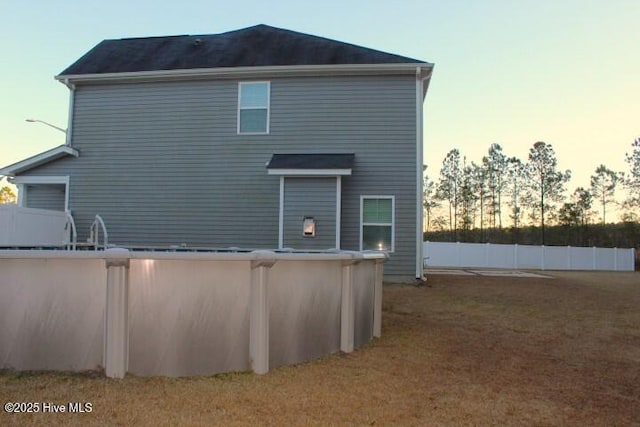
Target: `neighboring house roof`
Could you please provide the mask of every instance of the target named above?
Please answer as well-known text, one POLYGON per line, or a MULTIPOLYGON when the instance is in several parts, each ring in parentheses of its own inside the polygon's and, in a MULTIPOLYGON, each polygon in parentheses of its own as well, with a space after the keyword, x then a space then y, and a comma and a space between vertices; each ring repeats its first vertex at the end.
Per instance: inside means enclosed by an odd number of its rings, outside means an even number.
POLYGON ((192 69, 275 66, 393 64, 431 64, 418 60, 329 39, 265 25, 258 25, 247 28, 211 35, 191 35, 104 40, 72 65, 63 71, 58 77, 73 75, 142 72, 166 70, 185 70, 192 69))
POLYGON ((274 154, 267 165, 269 175, 329 175, 333 176, 340 175, 350 175, 352 170, 355 158, 354 154, 351 153, 347 154, 274 154))
POLYGON ((66 145, 61 145, 18 162, 0 169, 0 174, 3 175, 13 176, 54 160, 70 155, 76 157, 80 156, 78 150, 66 145))

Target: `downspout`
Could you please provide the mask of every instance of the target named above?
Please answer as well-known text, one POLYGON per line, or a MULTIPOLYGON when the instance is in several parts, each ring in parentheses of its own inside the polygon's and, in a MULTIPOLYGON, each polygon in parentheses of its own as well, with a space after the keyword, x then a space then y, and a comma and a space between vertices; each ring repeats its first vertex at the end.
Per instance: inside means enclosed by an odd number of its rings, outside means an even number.
POLYGON ((421 67, 417 67, 416 70, 416 163, 416 254, 416 266, 415 275, 416 279, 422 279, 423 275, 423 249, 422 245, 423 235, 422 231, 423 225, 423 211, 422 207, 423 189, 422 171, 423 159, 423 128, 422 117, 423 113, 422 104, 423 82, 421 77, 422 71, 421 67))
POLYGON ((69 98, 68 122, 66 134, 66 140, 65 144, 70 147, 71 147, 73 128, 74 100, 75 102, 75 85, 69 82, 69 79, 66 79, 61 82, 68 87, 70 91, 69 98))
MULTIPOLYGON (((70 89, 69 97, 68 122, 66 136, 66 140, 65 145, 71 147, 72 145, 72 141, 74 114, 75 90, 75 85, 71 83, 66 79, 62 82, 70 89)), ((65 187, 65 210, 70 216, 70 178, 71 177, 67 176, 67 181, 65 187)))
POLYGON ((415 259, 416 266, 415 275, 416 279, 422 279, 424 275, 423 272, 423 209, 423 154, 424 150, 423 143, 423 103, 427 88, 428 82, 431 76, 432 70, 432 66, 425 70, 423 75, 423 68, 419 66, 416 69, 416 166, 416 261, 415 259))

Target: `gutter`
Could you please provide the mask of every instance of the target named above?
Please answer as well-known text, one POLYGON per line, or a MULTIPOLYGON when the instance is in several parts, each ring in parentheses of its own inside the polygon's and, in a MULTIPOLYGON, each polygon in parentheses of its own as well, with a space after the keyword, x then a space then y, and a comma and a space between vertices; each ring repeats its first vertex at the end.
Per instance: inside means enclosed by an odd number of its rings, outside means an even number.
POLYGON ((147 81, 170 80, 187 80, 211 78, 247 78, 268 76, 281 76, 354 75, 384 75, 413 74, 417 66, 426 70, 431 69, 434 64, 426 63, 367 64, 314 65, 246 67, 231 67, 165 70, 107 73, 58 75, 54 78, 68 86, 70 83, 107 82, 147 81))

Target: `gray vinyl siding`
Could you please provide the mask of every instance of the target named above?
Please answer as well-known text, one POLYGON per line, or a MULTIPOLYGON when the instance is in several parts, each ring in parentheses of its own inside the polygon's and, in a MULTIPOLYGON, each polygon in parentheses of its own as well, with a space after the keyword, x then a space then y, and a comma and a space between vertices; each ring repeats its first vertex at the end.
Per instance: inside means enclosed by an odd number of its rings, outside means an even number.
POLYGON ((414 275, 415 267, 416 163, 415 78, 411 76, 325 77, 271 78, 270 131, 269 135, 237 135, 237 80, 210 80, 77 86, 75 94, 72 145, 81 152, 78 158, 67 157, 29 171, 27 175, 70 175, 70 206, 78 227, 79 239, 85 239, 94 216, 99 213, 106 222, 111 242, 121 244, 169 245, 181 243, 219 247, 276 248, 278 244, 279 204, 279 177, 267 175, 265 165, 274 153, 356 153, 353 174, 342 179, 342 249, 359 250, 360 195, 394 195, 396 202, 395 252, 385 267, 386 273, 414 275))
POLYGON ((317 250, 336 248, 336 178, 285 178, 283 242, 284 246, 296 249, 317 250), (302 232, 303 218, 307 216, 313 217, 316 221, 316 237, 303 237, 302 232))
POLYGON ((25 207, 32 208, 45 209, 61 211, 65 211, 65 184, 38 184, 36 185, 26 185, 26 190, 25 207))

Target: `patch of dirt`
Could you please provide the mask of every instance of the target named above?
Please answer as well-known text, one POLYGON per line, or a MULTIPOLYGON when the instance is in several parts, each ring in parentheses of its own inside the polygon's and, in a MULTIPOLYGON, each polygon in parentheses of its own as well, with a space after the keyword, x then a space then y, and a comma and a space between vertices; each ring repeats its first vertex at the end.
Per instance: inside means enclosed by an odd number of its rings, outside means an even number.
POLYGON ((263 377, 249 373, 232 373, 209 377, 175 378, 144 378, 128 376, 123 380, 100 379, 92 375, 0 372, 0 402, 92 402, 92 412, 80 414, 0 414, 0 425, 131 425, 217 425, 316 425, 339 424, 374 425, 576 425, 640 425, 640 273, 544 272, 554 279, 507 277, 431 275, 421 286, 385 285, 383 304, 383 337, 350 354, 338 354, 304 364, 276 369, 263 377))

